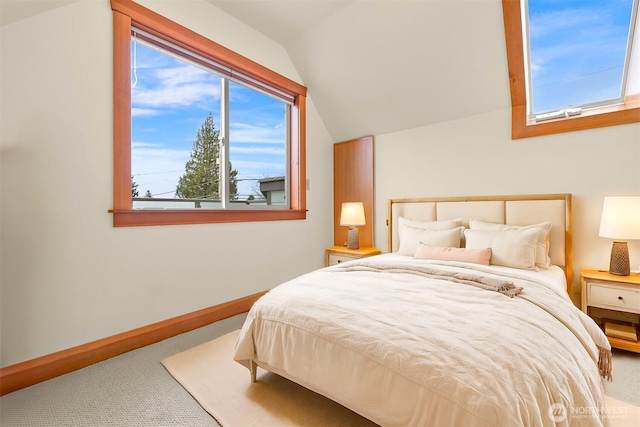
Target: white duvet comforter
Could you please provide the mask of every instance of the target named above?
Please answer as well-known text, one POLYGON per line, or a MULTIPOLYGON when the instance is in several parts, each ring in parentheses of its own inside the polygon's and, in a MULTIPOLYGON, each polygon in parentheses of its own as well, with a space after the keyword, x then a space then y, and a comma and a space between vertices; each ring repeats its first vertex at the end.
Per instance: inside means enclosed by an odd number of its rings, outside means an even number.
POLYGON ((557 282, 564 275, 551 272, 539 273, 461 263, 421 261, 389 254, 350 262, 309 273, 276 287, 260 299, 250 311, 239 338, 234 359, 248 367, 250 359, 263 368, 286 377, 340 403, 383 426, 591 426, 606 425, 603 384, 598 368, 599 348, 610 349, 609 343, 595 323, 574 306, 557 282), (430 267, 445 271, 475 272, 512 281, 523 290, 513 298, 471 285, 429 278, 401 268, 427 262, 430 267))

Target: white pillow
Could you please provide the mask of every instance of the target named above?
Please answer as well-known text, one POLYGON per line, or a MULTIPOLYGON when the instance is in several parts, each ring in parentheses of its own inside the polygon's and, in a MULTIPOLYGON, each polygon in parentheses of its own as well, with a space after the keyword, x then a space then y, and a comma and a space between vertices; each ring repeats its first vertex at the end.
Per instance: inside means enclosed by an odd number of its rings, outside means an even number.
POLYGON ((462 218, 458 218, 449 220, 435 221, 428 221, 412 219, 400 216, 398 218, 398 237, 402 240, 403 229, 403 225, 426 230, 446 230, 456 228, 462 226, 462 218))
POLYGON ((400 228, 403 229, 403 236, 400 242, 397 254, 402 255, 414 256, 420 243, 424 243, 432 246, 455 247, 460 247, 460 242, 464 226, 446 230, 428 230, 404 225, 400 228))
POLYGON ((491 248, 490 264, 530 270, 538 270, 536 263, 536 250, 539 230, 535 228, 521 230, 474 230, 468 229, 464 231, 466 242, 466 247, 480 249, 487 248, 491 248))
POLYGON ((536 246, 536 266, 542 268, 549 268, 551 261, 548 255, 549 251, 549 237, 552 224, 550 221, 537 224, 527 225, 520 226, 486 222, 470 219, 469 224, 469 228, 472 230, 518 230, 537 229, 539 233, 536 246))

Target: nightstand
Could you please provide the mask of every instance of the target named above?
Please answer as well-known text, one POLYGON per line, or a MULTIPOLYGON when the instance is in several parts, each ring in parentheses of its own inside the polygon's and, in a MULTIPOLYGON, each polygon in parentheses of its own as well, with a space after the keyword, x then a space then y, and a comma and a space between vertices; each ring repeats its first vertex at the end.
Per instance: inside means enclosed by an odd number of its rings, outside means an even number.
MULTIPOLYGON (((607 270, 589 269, 583 268, 581 271, 581 307, 583 312, 589 314, 589 307, 595 307, 620 312, 640 314, 640 274, 634 273, 628 276, 611 275, 607 270)), ((613 337, 608 337, 612 347, 640 353, 640 342, 634 342, 613 337)))
POLYGON ((348 249, 344 246, 333 246, 325 249, 325 266, 329 266, 352 260, 382 254, 381 250, 377 248, 361 248, 353 250, 348 249))

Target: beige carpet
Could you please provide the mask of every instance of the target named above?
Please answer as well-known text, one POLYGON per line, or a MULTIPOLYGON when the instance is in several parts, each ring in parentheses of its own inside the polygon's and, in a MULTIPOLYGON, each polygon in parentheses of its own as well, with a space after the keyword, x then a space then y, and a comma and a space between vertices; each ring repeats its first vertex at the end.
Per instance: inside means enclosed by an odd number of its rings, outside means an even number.
MULTIPOLYGON (((162 363, 169 372, 199 403, 208 412, 224 427, 277 426, 376 426, 368 420, 334 402, 277 375, 258 369, 258 382, 251 385, 249 370, 232 360, 233 351, 239 331, 234 331, 218 338, 163 360, 162 363)), ((640 423, 640 408, 606 397, 612 427, 637 427, 640 423)))

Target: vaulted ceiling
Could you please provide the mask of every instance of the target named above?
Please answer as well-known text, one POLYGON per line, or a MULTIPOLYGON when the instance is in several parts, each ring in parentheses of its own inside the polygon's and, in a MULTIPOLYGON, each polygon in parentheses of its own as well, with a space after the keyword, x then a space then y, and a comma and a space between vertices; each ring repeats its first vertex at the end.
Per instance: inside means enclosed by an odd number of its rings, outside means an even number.
POLYGON ((305 84, 330 134, 336 142, 371 134, 382 134, 456 119, 510 107, 509 88, 501 0, 415 0, 321 1, 207 0, 218 7, 283 45, 305 84))
POLYGON ((0 0, 0 24, 5 25, 41 13, 60 7, 78 0, 0 0))
MULTIPOLYGON (((333 140, 337 142, 367 135, 377 135, 466 117, 509 107, 510 103, 501 0, 492 0, 206 0, 215 6, 281 44, 288 53, 333 140)), ((2 25, 69 3, 75 0, 1 0, 2 25)))

